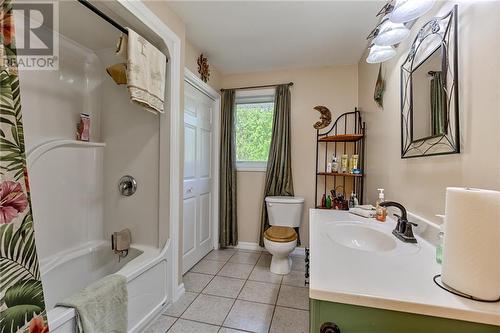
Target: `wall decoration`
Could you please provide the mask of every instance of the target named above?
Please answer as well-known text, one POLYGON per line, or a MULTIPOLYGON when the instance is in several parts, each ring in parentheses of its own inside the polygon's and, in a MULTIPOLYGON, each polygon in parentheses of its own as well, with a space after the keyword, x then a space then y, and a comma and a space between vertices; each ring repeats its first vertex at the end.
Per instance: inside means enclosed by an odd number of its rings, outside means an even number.
POLYGON ((197 60, 198 68, 198 72, 200 75, 200 77, 205 83, 208 82, 210 76, 210 72, 208 60, 203 54, 200 54, 199 58, 197 60))
POLYGON ((331 123, 331 119, 332 119, 330 110, 327 107, 323 106, 317 106, 313 109, 319 111, 321 115, 320 117, 320 121, 316 122, 313 126, 316 130, 322 129, 326 127, 331 123))
POLYGON ((23 127, 20 100, 20 89, 18 73, 16 63, 16 49, 14 43, 14 27, 11 0, 3 0, 0 10, 0 38, 3 42, 0 46, 0 101, 0 332, 25 332, 48 333, 46 313, 38 260, 36 250, 25 151, 23 127))
POLYGON ((374 100, 380 108, 383 108, 383 97, 385 90, 385 81, 382 76, 382 64, 380 64, 374 93, 374 100))

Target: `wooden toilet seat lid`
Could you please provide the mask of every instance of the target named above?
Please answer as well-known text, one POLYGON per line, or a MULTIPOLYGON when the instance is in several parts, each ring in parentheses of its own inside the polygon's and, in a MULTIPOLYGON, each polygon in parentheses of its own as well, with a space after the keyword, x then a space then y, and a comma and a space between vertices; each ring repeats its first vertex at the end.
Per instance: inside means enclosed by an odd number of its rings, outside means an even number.
POLYGON ((271 227, 267 229, 264 233, 264 237, 269 240, 275 242, 290 242, 295 240, 298 238, 297 234, 294 229, 290 227, 278 226, 271 226, 271 227))

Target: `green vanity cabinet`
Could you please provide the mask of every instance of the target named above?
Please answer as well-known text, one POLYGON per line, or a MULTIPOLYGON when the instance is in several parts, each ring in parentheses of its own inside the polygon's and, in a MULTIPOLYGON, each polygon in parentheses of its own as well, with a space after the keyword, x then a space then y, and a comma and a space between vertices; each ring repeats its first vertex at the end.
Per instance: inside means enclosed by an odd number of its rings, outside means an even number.
MULTIPOLYGON (((329 322, 336 324, 340 330, 340 333, 500 333, 500 326, 496 326, 480 324, 463 321, 430 316, 420 315, 402 312, 359 306, 310 299, 310 333, 320 333, 320 328, 324 323, 329 322)), ((322 333, 337 333, 333 330, 326 330, 322 333)))

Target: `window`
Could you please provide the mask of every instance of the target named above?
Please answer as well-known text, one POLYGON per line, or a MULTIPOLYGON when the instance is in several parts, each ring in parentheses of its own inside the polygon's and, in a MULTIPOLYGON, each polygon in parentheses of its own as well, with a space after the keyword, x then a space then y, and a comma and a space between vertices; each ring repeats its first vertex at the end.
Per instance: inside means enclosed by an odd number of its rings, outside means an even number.
POLYGON ((272 129, 274 113, 274 89, 263 89, 257 90, 238 91, 236 97, 236 121, 235 126, 237 171, 265 171, 267 166, 267 162, 272 133, 272 129))

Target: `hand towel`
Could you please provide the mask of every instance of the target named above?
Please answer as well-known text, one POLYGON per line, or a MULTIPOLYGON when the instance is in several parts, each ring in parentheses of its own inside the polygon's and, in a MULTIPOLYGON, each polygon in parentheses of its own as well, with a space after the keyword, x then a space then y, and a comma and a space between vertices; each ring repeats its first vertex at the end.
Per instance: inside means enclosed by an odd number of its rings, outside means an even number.
POLYGON ((66 300, 55 305, 75 309, 77 318, 76 331, 79 333, 94 333, 98 332, 115 333, 127 333, 127 306, 128 298, 126 277, 117 274, 107 276, 88 286, 66 300))
POLYGON ((128 28, 127 51, 127 86, 129 90, 131 100, 145 108, 145 109, 154 113, 164 113, 164 102, 165 84, 166 64, 167 60, 165 55, 153 45, 144 38, 132 30, 128 28))

